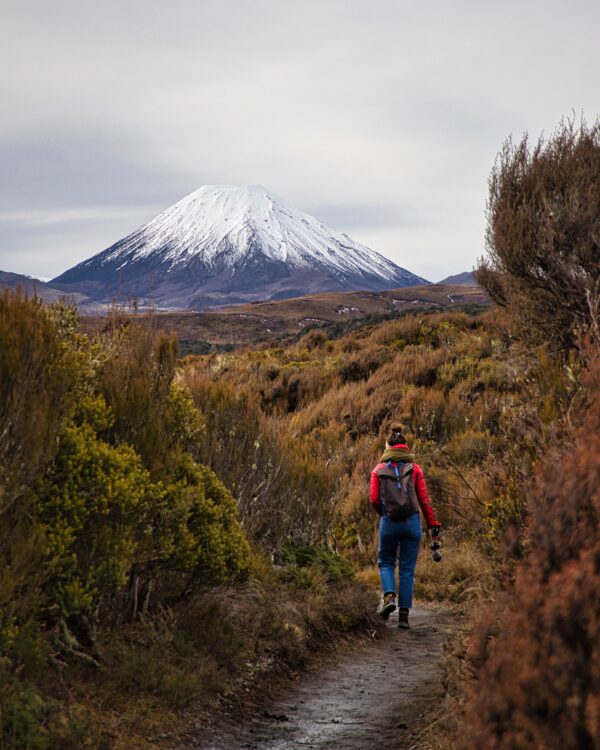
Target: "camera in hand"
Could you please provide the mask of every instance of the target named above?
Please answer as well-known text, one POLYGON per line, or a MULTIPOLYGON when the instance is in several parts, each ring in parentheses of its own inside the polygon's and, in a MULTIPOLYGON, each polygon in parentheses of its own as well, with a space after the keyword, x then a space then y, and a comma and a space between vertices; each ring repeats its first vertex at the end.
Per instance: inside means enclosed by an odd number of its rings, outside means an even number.
POLYGON ((436 562, 440 562, 442 559, 442 555, 440 550, 441 546, 440 542, 436 540, 433 540, 430 545, 431 559, 436 562))

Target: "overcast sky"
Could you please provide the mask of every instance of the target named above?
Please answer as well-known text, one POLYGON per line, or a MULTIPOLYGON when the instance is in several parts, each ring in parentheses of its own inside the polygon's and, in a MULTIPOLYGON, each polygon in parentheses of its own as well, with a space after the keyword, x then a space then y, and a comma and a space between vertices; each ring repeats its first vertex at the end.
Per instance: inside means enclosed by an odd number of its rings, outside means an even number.
POLYGON ((501 144, 509 134, 551 132, 562 116, 574 112, 593 122, 600 110, 600 4, 594 0, 503 0, 411 0, 65 0, 0 0, 0 269, 51 277, 112 244, 202 184, 262 184, 288 202, 432 281, 471 268, 483 251, 487 178, 501 144))

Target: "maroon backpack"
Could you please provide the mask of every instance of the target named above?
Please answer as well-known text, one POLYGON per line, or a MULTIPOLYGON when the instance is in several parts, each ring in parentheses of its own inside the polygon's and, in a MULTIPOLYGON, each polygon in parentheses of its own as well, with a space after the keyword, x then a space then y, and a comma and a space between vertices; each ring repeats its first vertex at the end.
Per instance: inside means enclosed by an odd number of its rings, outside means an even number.
POLYGON ((397 463, 391 461, 375 471, 380 479, 380 496, 383 506, 384 514, 392 520, 404 520, 419 510, 419 504, 413 480, 414 463, 397 463))

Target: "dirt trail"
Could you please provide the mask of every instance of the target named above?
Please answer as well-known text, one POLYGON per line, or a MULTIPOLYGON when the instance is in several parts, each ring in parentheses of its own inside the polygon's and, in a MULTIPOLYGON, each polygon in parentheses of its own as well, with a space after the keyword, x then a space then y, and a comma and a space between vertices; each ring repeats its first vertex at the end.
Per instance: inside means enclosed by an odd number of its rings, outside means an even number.
POLYGON ((436 693, 440 657, 450 618, 444 610, 419 608, 412 611, 410 631, 398 629, 395 614, 389 620, 383 638, 341 657, 335 664, 306 675, 290 686, 286 693, 264 711, 238 726, 227 720, 211 730, 197 728, 197 735, 179 746, 180 750, 288 750, 332 748, 339 750, 370 750, 375 746, 405 750, 412 748, 423 727, 420 715, 436 693))

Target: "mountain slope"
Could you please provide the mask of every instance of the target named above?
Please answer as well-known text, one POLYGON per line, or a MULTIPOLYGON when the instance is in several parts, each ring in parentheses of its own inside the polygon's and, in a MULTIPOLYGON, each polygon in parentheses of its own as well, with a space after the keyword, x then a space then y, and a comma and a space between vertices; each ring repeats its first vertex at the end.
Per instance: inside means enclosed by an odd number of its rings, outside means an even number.
MULTIPOLYGON (((345 292, 329 292, 303 297, 239 305, 200 312, 184 311, 163 312, 150 316, 129 314, 123 319, 154 326, 167 332, 176 332, 184 351, 201 351, 210 345, 243 345, 271 338, 275 339, 284 334, 293 334, 315 327, 383 316, 409 311, 428 309, 446 310, 488 306, 491 301, 479 287, 431 285, 418 286, 378 292, 361 291, 345 292)), ((90 315, 82 317, 82 330, 89 333, 98 331, 106 325, 106 317, 90 315)))
POLYGON ((15 290, 20 289, 22 293, 31 297, 35 296, 47 302, 55 302, 67 296, 77 302, 81 302, 83 298, 81 294, 66 295, 65 291, 54 288, 47 283, 35 278, 21 274, 4 271, 0 271, 0 289, 6 289, 15 290))
POLYGON ((468 271, 446 277, 446 278, 436 283, 441 284, 467 286, 477 286, 477 282, 474 275, 473 271, 468 271))
POLYGON ((259 299, 276 299, 326 291, 343 291, 355 289, 381 290, 425 283, 423 279, 403 269, 374 251, 327 227, 316 219, 286 206, 277 196, 260 186, 204 186, 167 209, 150 222, 102 252, 58 276, 51 284, 66 290, 76 289, 99 301, 139 299, 142 304, 153 303, 162 308, 198 308, 253 301, 259 299))

